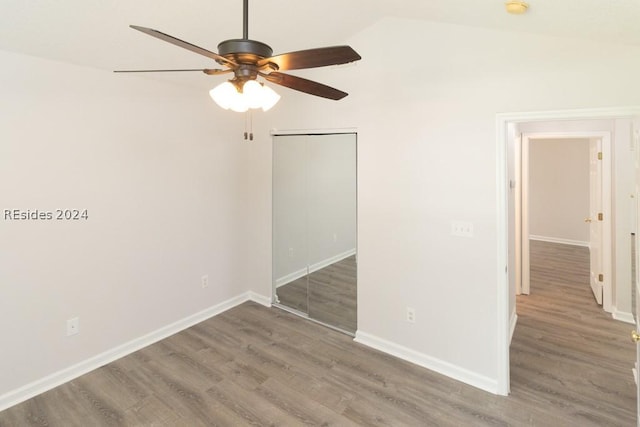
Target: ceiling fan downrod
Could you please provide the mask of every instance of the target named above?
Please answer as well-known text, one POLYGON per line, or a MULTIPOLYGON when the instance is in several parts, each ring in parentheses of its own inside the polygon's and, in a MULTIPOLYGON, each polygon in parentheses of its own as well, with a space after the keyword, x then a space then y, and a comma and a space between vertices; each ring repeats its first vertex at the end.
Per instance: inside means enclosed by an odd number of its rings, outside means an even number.
MULTIPOLYGON (((269 45, 258 41, 248 39, 248 0, 243 0, 243 38, 226 40, 218 44, 218 50, 219 54, 233 61, 238 64, 247 64, 255 68, 256 58, 267 58, 273 56, 273 51, 269 45)), ((218 62, 224 65, 224 63, 218 60, 218 62)), ((256 78, 253 75, 252 79, 256 78)), ((240 77, 237 72, 236 75, 240 77)))
POLYGON ((248 40, 248 0, 243 0, 243 38, 244 40, 248 40))

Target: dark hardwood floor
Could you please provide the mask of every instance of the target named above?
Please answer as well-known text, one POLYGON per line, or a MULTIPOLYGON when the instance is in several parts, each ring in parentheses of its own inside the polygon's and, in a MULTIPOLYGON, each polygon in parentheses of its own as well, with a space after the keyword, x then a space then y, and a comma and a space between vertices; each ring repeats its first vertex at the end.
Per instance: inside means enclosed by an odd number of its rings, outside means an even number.
POLYGON ((532 246, 534 264, 532 295, 518 298, 519 321, 514 335, 511 352, 512 394, 507 397, 495 396, 353 342, 351 337, 277 309, 246 303, 25 402, 0 413, 0 426, 101 426, 116 425, 145 426, 273 425, 280 426, 316 425, 457 426, 635 426, 635 387, 631 374, 635 349, 627 337, 632 326, 614 321, 595 304, 585 277, 585 259, 580 247, 532 246))
POLYGON ((297 280, 277 288, 277 293, 280 303, 307 314, 311 318, 354 334, 357 329, 357 277, 356 256, 353 255, 297 280))

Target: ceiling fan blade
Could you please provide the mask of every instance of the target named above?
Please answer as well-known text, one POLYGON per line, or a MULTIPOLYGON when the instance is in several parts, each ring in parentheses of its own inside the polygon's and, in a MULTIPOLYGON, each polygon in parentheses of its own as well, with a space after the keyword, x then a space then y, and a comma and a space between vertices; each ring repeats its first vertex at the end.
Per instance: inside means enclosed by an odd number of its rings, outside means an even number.
POLYGON ((192 72, 196 71, 203 72, 208 75, 215 75, 229 73, 233 71, 230 69, 156 69, 154 70, 114 70, 113 73, 142 73, 165 72, 192 72))
POLYGON ((200 47, 153 29, 133 25, 129 26, 134 29, 159 39, 170 43, 215 60, 219 62, 221 61, 232 66, 236 66, 236 63, 216 53, 200 47))
POLYGON ((275 63, 279 70, 290 70, 311 68, 342 64, 357 61, 362 57, 349 46, 333 46, 292 52, 274 56, 269 58, 264 58, 258 62, 258 66, 263 66, 269 63, 275 63))
POLYGON ((278 72, 272 72, 263 76, 263 77, 270 82, 309 94, 333 100, 338 100, 343 98, 348 95, 347 93, 320 83, 299 77, 278 72))

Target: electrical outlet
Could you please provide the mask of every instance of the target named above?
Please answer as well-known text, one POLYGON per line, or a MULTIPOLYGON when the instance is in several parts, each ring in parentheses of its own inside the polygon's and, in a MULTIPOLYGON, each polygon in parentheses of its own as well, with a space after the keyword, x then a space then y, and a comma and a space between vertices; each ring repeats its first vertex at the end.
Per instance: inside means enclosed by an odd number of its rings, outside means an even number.
POLYGON ((333 233, 333 242, 336 243, 338 239, 338 237, 337 233, 333 233))
POLYGON ((201 278, 201 287, 203 288, 207 288, 208 286, 208 275, 203 275, 201 278))
POLYGON ((473 223, 464 221, 459 221, 453 220, 455 221, 451 221, 451 235, 455 236, 466 237, 473 237, 474 231, 473 223))
POLYGON ((67 328, 67 336, 71 336, 79 333, 79 318, 77 317, 73 317, 75 318, 68 319, 66 324, 67 328))
POLYGON ((407 307, 406 310, 406 318, 407 322, 411 323, 415 323, 416 319, 416 316, 415 309, 410 307, 407 307))
POLYGON ((293 258, 294 256, 294 248, 290 247, 288 253, 289 251, 289 257, 293 258))

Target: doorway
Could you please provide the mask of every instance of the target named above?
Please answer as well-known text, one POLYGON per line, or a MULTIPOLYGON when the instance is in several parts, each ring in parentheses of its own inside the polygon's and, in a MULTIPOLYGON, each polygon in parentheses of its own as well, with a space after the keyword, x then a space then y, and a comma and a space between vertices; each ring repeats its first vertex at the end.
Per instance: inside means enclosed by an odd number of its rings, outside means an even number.
MULTIPOLYGON (((509 203, 517 204, 518 217, 513 228, 514 237, 509 244, 519 244, 518 253, 511 262, 518 273, 514 275, 517 295, 530 293, 530 241, 538 241, 587 247, 590 254, 590 284, 596 301, 608 312, 612 312, 611 200, 611 131, 597 132, 576 131, 572 132, 550 132, 522 133, 520 137, 514 138, 513 143, 520 146, 514 149, 522 154, 509 169, 521 171, 514 184, 520 197, 509 196, 509 203)), ((609 121, 595 122, 604 129, 610 126, 609 121)), ((524 129, 541 127, 531 124, 521 124, 524 129)))
POLYGON ((353 335, 357 328, 356 193, 356 133, 299 134, 274 134, 273 144, 273 304, 301 316, 353 335))
POLYGON ((601 131, 602 122, 608 122, 616 139, 611 153, 613 161, 612 178, 615 185, 611 187, 613 200, 611 217, 613 222, 611 247, 615 255, 612 265, 612 317, 625 321, 634 320, 631 315, 630 234, 632 228, 631 219, 634 215, 629 198, 631 193, 630 187, 633 181, 632 164, 626 164, 632 157, 626 150, 633 149, 631 141, 634 127, 634 119, 640 116, 640 107, 610 109, 555 111, 545 112, 502 114, 497 115, 498 166, 497 170, 498 216, 498 305, 498 394, 508 395, 510 390, 510 341, 517 319, 516 310, 515 249, 523 242, 516 242, 515 229, 517 225, 515 208, 517 204, 509 201, 514 196, 516 180, 514 169, 510 167, 516 156, 513 142, 523 133, 535 131, 530 129, 525 129, 527 125, 536 126, 538 132, 569 132, 573 131, 588 132, 601 131))

